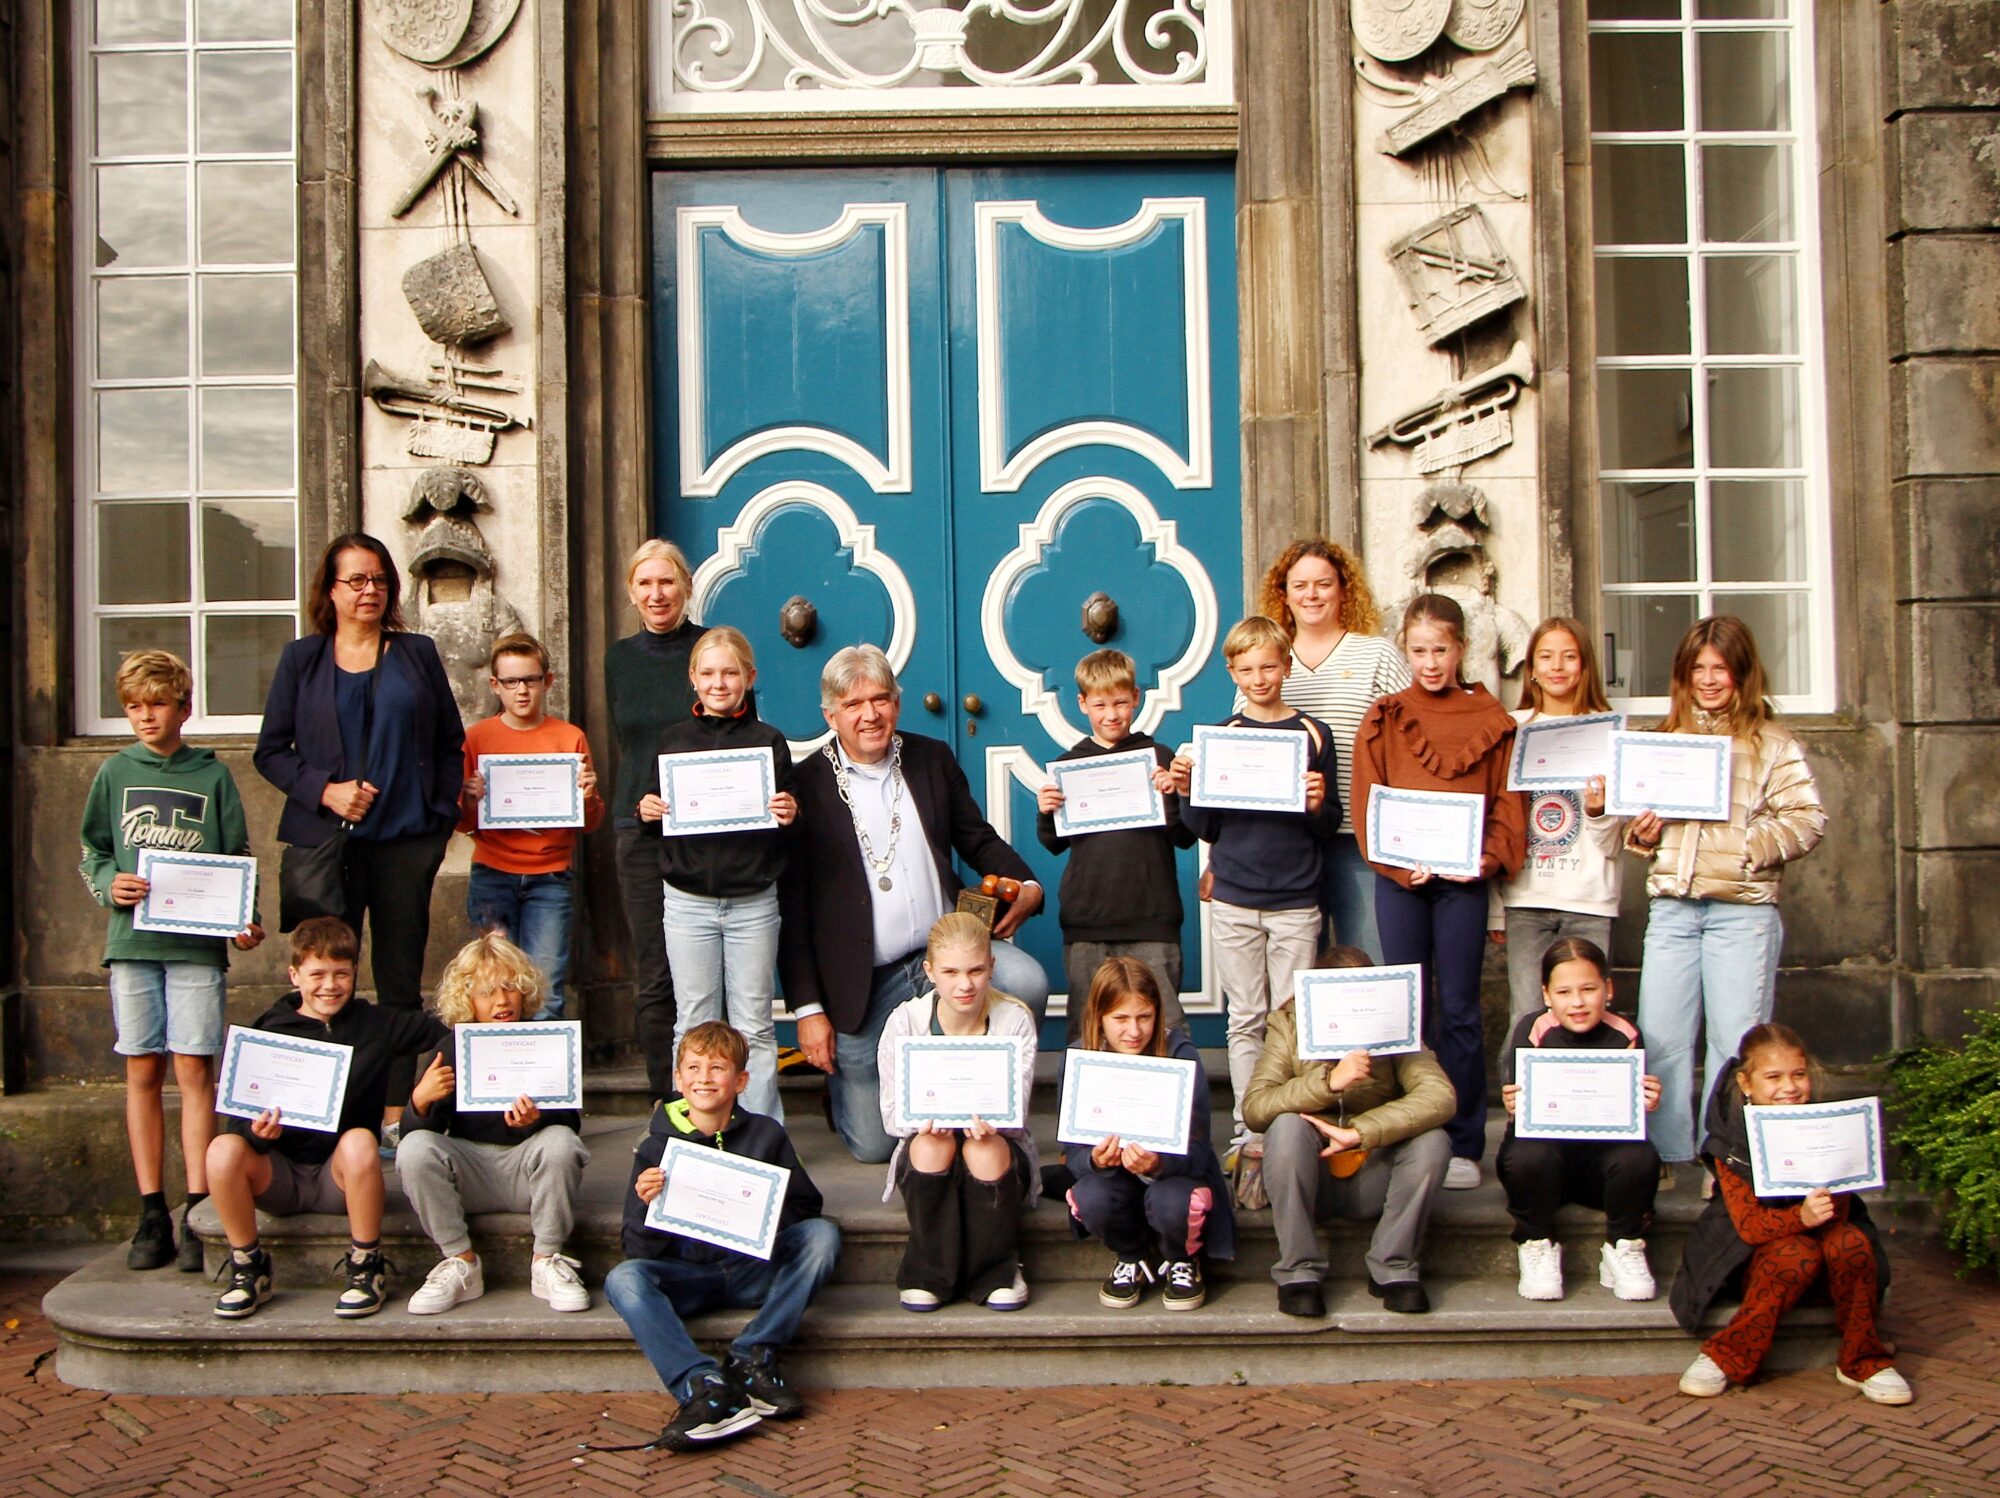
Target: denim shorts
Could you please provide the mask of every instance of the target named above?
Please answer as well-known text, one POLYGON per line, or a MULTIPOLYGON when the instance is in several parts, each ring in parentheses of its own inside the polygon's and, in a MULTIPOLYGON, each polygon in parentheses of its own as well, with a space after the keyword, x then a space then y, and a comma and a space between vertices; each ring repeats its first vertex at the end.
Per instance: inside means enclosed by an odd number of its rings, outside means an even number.
POLYGON ((171 1053, 195 1056, 215 1056, 222 1050, 225 1027, 226 977, 222 966, 197 962, 138 960, 113 960, 107 964, 116 1036, 115 1053, 130 1057, 171 1053))

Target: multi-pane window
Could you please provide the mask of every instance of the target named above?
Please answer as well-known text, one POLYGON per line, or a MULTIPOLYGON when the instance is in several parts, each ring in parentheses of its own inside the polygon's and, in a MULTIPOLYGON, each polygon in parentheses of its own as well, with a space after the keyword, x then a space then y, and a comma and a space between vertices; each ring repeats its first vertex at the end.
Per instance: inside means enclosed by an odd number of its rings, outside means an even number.
POLYGON ((195 667, 195 727, 222 731, 254 727, 277 656, 296 631, 297 357, 293 7, 289 0, 93 0, 85 6, 79 80, 77 532, 78 728, 89 733, 124 727, 112 677, 124 652, 145 646, 172 649, 195 667))
POLYGON ((1688 625, 1707 613, 1735 613, 1755 632, 1775 696, 1790 709, 1827 708, 1831 677, 1825 477, 1808 0, 1590 0, 1588 11, 1604 662, 1612 696, 1630 701, 1665 700, 1674 648, 1688 625))

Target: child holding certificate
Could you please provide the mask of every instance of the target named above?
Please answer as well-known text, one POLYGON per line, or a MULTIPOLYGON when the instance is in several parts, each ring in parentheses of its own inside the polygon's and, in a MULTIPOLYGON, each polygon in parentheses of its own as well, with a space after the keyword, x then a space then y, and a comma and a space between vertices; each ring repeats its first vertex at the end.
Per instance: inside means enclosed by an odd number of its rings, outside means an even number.
MULTIPOLYGON (((757 678, 753 650, 741 632, 726 626, 708 630, 693 644, 688 669, 696 699, 691 717, 668 727, 658 745, 661 756, 764 749, 771 754, 774 788, 767 807, 777 826, 662 837, 659 856, 664 889, 664 937, 678 1005, 676 1041, 697 1025, 725 1017, 750 1045, 748 1109, 783 1122, 783 1111, 777 1087, 773 1012, 779 917, 776 883, 785 868, 797 802, 790 789, 793 773, 788 743, 781 731, 760 721, 746 699, 757 678)), ((669 795, 656 762, 648 791, 637 807, 642 824, 659 824, 670 814, 669 795)))
POLYGON ((81 872, 95 899, 109 911, 102 964, 108 972, 118 1053, 125 1058, 127 1130, 140 1199, 140 1220, 127 1254, 127 1268, 148 1271, 174 1261, 188 1273, 202 1269, 201 1242, 186 1228, 186 1213, 208 1195, 205 1156, 214 1131, 214 1059, 223 1046, 228 948, 248 950, 262 942, 263 931, 253 918, 233 937, 134 928, 133 916, 151 888, 137 873, 142 852, 152 851, 204 855, 246 855, 250 849, 242 806, 232 775, 210 750, 185 744, 181 732, 191 713, 192 675, 186 663, 165 651, 147 650, 125 656, 114 682, 136 740, 100 766, 86 799, 81 828, 81 872), (162 1091, 170 1057, 181 1100, 180 1128, 187 1188, 178 1253, 164 1190, 164 1111, 162 1091))
POLYGON ((581 729, 544 711, 545 698, 556 680, 545 649, 532 635, 516 632, 496 639, 490 654, 489 683, 501 711, 467 728, 464 751, 465 773, 458 830, 472 836, 473 852, 467 891, 467 914, 475 929, 497 931, 527 952, 545 977, 539 1014, 554 1021, 564 1018, 572 913, 571 870, 579 832, 595 829, 604 813, 588 743, 581 729), (479 766, 484 756, 579 757, 574 783, 574 806, 581 823, 561 818, 558 825, 535 825, 501 816, 494 825, 481 826, 481 806, 489 788, 479 766))
POLYGON ((1412 686, 1376 702, 1362 722, 1355 744, 1351 813, 1362 848, 1377 872, 1376 914, 1384 959, 1389 964, 1422 963, 1433 989, 1424 1017, 1439 1060, 1457 1093, 1457 1107, 1449 1128, 1453 1157, 1443 1184, 1448 1190, 1477 1187, 1485 1138, 1487 1081, 1479 987, 1488 899, 1487 880, 1512 876, 1521 865, 1526 843, 1522 797, 1505 788, 1515 722, 1483 686, 1465 684, 1460 673, 1466 642, 1464 615, 1458 603, 1443 594, 1422 594, 1405 611, 1400 639, 1414 676, 1412 686), (1475 830, 1475 872, 1441 873, 1386 864, 1372 843, 1370 797, 1377 787, 1483 796, 1483 824, 1475 830))
POLYGON ((1111 1137, 1095 1145, 1065 1145, 1065 1158, 1075 1182, 1066 1196, 1076 1233, 1099 1237, 1117 1257, 1099 1293, 1100 1303, 1115 1310, 1137 1306, 1158 1268, 1164 1307, 1171 1311, 1196 1309, 1206 1301, 1202 1257, 1223 1260, 1234 1258, 1235 1226, 1230 1193, 1209 1138, 1211 1101, 1195 1045, 1181 1029, 1168 1027, 1162 996, 1150 967, 1132 957, 1110 957, 1096 971, 1082 1013, 1080 1048, 1129 1055, 1167 1056, 1196 1062, 1187 1152, 1178 1155, 1157 1152, 1111 1137))
POLYGON ((961 1297, 1002 1312, 1025 1306, 1029 1293, 1017 1253, 1019 1215, 1024 1197, 1031 1207, 1039 1195, 1040 1167, 1033 1134, 1025 1127, 995 1128, 976 1117, 964 1128, 909 1123, 899 1115, 899 1036, 1014 1036, 1020 1039, 1018 1070, 1021 1097, 1031 1093, 1036 1049, 1037 1021, 1025 1004, 992 988, 991 931, 974 915, 955 912, 941 917, 930 930, 923 968, 934 989, 899 1006, 889 1016, 877 1049, 883 1126, 899 1142, 889 1164, 890 1189, 902 1190, 910 1236, 896 1277, 903 1309, 928 1312, 961 1297))
MULTIPOLYGON (((575 1109, 543 1109, 524 1095, 502 1112, 462 1111, 456 1107, 455 1036, 449 1036, 436 1052, 418 1062, 418 1078, 404 1112, 396 1159, 399 1179, 426 1234, 444 1255, 406 1306, 411 1315, 438 1314, 484 1294, 483 1266, 472 1246, 465 1219, 469 1213, 511 1212, 529 1215, 534 1237, 530 1292, 556 1311, 587 1311, 590 1297, 579 1276, 580 1262, 561 1253, 574 1221, 574 1196, 589 1156, 578 1135, 581 1114, 575 1109)), ((430 1009, 445 1026, 515 1023, 535 1019, 541 1008, 541 974, 527 953, 500 935, 489 932, 460 949, 441 975, 430 1009)))
MULTIPOLYGON (((1560 1246, 1555 1237, 1555 1213, 1564 1202, 1578 1203, 1606 1214, 1606 1238, 1599 1257, 1599 1282, 1622 1300, 1649 1301, 1657 1293, 1644 1242, 1658 1186, 1658 1155, 1649 1141, 1518 1137, 1516 1120, 1521 1090, 1517 1058, 1523 1050, 1644 1050, 1637 1027, 1609 1010, 1612 991, 1608 959, 1596 942, 1567 936, 1551 944, 1540 962, 1544 1012, 1517 1020, 1501 1060, 1502 1096, 1510 1121, 1495 1163, 1514 1223, 1521 1298, 1558 1301, 1563 1295, 1560 1246)), ((1642 1078, 1645 1109, 1650 1112, 1659 1102, 1659 1079, 1648 1074, 1642 1078)))
POLYGON ((1890 1277, 1884 1248, 1862 1200, 1852 1193, 1812 1190, 1802 1198, 1760 1198, 1755 1194, 1744 1106, 1804 1105, 1812 1102, 1813 1066, 1797 1034, 1784 1025, 1763 1023, 1743 1034, 1738 1055, 1728 1063, 1731 1082, 1717 1089, 1708 1109, 1703 1155, 1720 1188, 1691 1233, 1669 1298, 1677 1321, 1689 1334, 1698 1334, 1710 1305, 1733 1285, 1741 1288, 1741 1305, 1724 1330, 1708 1338, 1678 1385, 1683 1394, 1710 1398, 1752 1378, 1771 1348, 1779 1321, 1822 1278, 1831 1299, 1840 1336, 1836 1379, 1876 1404, 1907 1405, 1914 1396, 1876 1330, 1875 1314, 1890 1277))
POLYGON ((1663 1088, 1655 1138, 1666 1167, 1695 1158, 1693 1054, 1698 1030, 1706 1030, 1704 1111, 1725 1074, 1730 1040, 1771 1017, 1783 932, 1778 903, 1784 865, 1809 853, 1825 833, 1826 815, 1800 743, 1776 723, 1754 637, 1739 618, 1718 615, 1697 621, 1680 642, 1673 661, 1670 710, 1659 731, 1731 739, 1727 821, 1665 820, 1650 810, 1631 819, 1626 845, 1650 860, 1648 914, 1639 1000, 1639 1023, 1649 1038, 1663 1088))
POLYGON ((1075 668, 1079 705, 1092 731, 1057 759, 1063 766, 1137 752, 1153 755, 1162 820, 1156 825, 1121 825, 1065 836, 1057 831, 1057 816, 1066 796, 1054 772, 1038 793, 1038 838, 1051 853, 1069 855, 1058 890, 1064 965, 1070 996, 1070 1039, 1075 1039, 1082 1002, 1102 961, 1113 956, 1133 957, 1149 965, 1157 978, 1169 1026, 1183 1023, 1180 1003, 1182 902, 1175 848, 1193 847, 1195 835, 1182 821, 1179 797, 1173 793, 1169 751, 1144 733, 1133 733, 1132 720, 1141 703, 1134 660, 1123 652, 1109 648, 1086 655, 1075 668))
MULTIPOLYGON (((1582 786, 1535 786, 1526 792, 1527 855, 1513 878, 1493 881, 1488 934, 1507 951, 1512 1020, 1539 1016, 1543 1010, 1542 958, 1552 943, 1564 937, 1580 937, 1607 951, 1620 897, 1623 819, 1606 815, 1604 776, 1589 775, 1582 786)), ((1558 616, 1543 621, 1530 637, 1522 705, 1511 714, 1519 725, 1605 715, 1598 728, 1606 731, 1623 721, 1611 715, 1589 632, 1577 620, 1558 616)))

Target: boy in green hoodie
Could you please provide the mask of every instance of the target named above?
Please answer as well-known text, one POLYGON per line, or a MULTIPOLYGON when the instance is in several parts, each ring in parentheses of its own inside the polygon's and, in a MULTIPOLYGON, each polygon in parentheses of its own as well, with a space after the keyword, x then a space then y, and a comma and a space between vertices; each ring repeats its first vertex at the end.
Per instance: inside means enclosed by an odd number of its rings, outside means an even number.
MULTIPOLYGON (((140 1223, 126 1257, 129 1269, 154 1269, 176 1259, 183 1272, 202 1269, 201 1245, 186 1228, 186 1212, 207 1196, 206 1153, 214 1131, 215 1058, 223 1046, 228 942, 221 938, 134 930, 133 911, 149 891, 136 871, 142 849, 243 856, 250 848, 241 801, 230 773, 209 750, 184 744, 181 732, 191 712, 192 678, 188 665, 171 653, 151 649, 126 655, 114 681, 136 741, 102 764, 86 800, 81 829, 81 873, 95 900, 110 911, 103 966, 108 970, 118 1053, 126 1058, 126 1121, 141 1203, 140 1223), (164 1114, 162 1094, 169 1054, 181 1098, 181 1130, 187 1189, 178 1255, 164 1192, 164 1114)), ((241 951, 255 948, 265 935, 255 920, 232 940, 241 951)))

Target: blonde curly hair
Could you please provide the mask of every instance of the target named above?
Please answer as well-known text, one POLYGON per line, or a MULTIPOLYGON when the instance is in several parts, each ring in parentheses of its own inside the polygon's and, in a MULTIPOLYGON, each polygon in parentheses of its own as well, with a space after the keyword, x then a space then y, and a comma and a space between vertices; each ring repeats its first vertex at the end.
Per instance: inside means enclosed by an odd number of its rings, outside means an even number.
POLYGON ((495 987, 510 990, 519 997, 519 1019, 530 1020, 542 1009, 544 978, 534 961, 522 949, 496 931, 485 932, 466 945, 447 964, 428 1007, 441 1022, 451 1026, 474 1021, 473 993, 495 987))
POLYGON ((1313 557, 1326 561, 1333 568, 1341 588, 1340 622, 1347 631, 1361 635, 1376 635, 1380 629, 1380 613, 1358 557, 1344 546, 1321 537, 1298 539, 1284 549, 1265 573, 1259 591, 1258 612, 1276 621, 1289 637, 1296 637, 1297 624, 1285 599, 1286 580, 1291 569, 1303 558, 1313 557))

